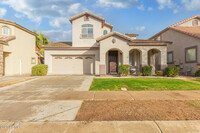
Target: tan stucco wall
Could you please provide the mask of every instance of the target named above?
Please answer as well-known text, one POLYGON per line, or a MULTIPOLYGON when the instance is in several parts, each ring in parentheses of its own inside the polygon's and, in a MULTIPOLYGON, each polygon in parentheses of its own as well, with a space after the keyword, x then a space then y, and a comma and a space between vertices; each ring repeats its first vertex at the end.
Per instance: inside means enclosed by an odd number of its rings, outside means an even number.
POLYGON ((52 74, 52 57, 55 55, 73 55, 71 56, 75 55, 77 56, 80 55, 78 56, 85 55, 91 55, 95 57, 95 75, 99 75, 99 50, 45 50, 45 64, 49 66, 48 69, 48 74, 52 74))
POLYGON ((171 41, 174 43, 170 45, 168 45, 168 52, 174 51, 174 59, 175 63, 171 65, 170 63, 169 66, 180 65, 178 64, 183 63, 183 71, 186 72, 186 64, 190 66, 191 67, 193 67, 192 72, 194 73, 197 69, 197 63, 185 63, 185 48, 193 46, 198 46, 198 54, 197 58, 199 63, 200 61, 200 39, 195 38, 190 36, 176 31, 170 30, 169 30, 161 35, 162 40, 167 41, 171 41))
MULTIPOLYGON (((4 48, 4 53, 8 56, 6 57, 5 58, 5 66, 4 70, 5 70, 4 74, 7 75, 20 75, 31 74, 31 67, 37 64, 31 64, 31 59, 32 57, 36 59, 36 63, 38 62, 37 59, 37 55, 35 52, 35 36, 32 35, 20 29, 13 26, 7 25, 11 30, 11 35, 15 35, 16 37, 16 39, 9 41, 8 45, 4 45, 3 50, 4 48)), ((1 31, 0 33, 1 35, 1 31)))
POLYGON ((108 34, 111 30, 111 28, 107 27, 108 26, 104 26, 102 29, 102 21, 101 21, 89 16, 89 21, 84 21, 84 17, 85 16, 81 17, 73 21, 72 22, 72 46, 75 47, 88 47, 97 46, 96 43, 96 38, 97 38, 103 35, 103 31, 106 30, 108 31, 108 34), (92 24, 93 26, 93 39, 81 39, 82 25, 84 24, 92 24))

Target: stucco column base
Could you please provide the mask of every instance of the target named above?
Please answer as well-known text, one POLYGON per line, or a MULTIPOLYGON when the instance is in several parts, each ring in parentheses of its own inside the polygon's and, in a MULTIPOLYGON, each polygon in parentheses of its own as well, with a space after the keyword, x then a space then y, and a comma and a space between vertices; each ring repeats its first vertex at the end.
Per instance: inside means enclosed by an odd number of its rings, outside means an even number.
POLYGON ((160 67, 161 71, 165 71, 165 68, 169 65, 165 64, 161 64, 160 67))
POLYGON ((104 64, 100 64, 100 68, 99 66, 100 69, 100 73, 99 71, 100 76, 106 75, 106 65, 104 64))
POLYGON ((4 68, 3 64, 3 60, 4 62, 3 57, 3 44, 0 44, 0 75, 1 77, 3 75, 3 71, 4 69, 3 66, 4 68))

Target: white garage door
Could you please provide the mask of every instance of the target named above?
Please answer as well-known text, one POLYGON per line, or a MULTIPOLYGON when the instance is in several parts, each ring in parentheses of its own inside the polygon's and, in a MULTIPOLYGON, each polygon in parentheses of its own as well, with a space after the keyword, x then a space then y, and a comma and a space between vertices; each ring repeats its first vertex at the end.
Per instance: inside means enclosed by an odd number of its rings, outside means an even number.
POLYGON ((94 56, 53 56, 52 65, 52 73, 55 74, 94 74, 94 62, 94 56))

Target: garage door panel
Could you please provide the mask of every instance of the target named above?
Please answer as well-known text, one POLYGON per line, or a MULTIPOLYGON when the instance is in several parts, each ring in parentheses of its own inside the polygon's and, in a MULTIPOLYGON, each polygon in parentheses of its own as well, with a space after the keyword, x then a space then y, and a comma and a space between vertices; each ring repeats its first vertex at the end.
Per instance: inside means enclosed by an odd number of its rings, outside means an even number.
POLYGON ((94 57, 92 56, 53 56, 52 67, 52 73, 57 74, 94 74, 94 57))

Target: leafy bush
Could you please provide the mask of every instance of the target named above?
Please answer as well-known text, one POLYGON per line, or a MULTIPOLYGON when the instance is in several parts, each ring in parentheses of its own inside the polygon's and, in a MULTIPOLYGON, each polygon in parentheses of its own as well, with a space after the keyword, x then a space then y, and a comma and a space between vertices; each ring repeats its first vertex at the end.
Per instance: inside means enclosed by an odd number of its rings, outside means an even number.
POLYGON ((179 75, 179 68, 177 67, 167 67, 165 70, 166 75, 169 77, 174 77, 179 75))
POLYGON ((48 70, 48 66, 43 64, 41 65, 36 65, 32 67, 32 76, 43 76, 47 75, 48 70))
POLYGON ((142 76, 144 74, 139 72, 138 71, 137 76, 142 76))
POLYGON ((129 74, 130 70, 130 65, 120 65, 119 68, 119 75, 122 76, 127 76, 129 74))
POLYGON ((142 69, 143 76, 151 76, 152 74, 152 66, 144 66, 142 69))
POLYGON ((200 77, 200 70, 197 70, 195 74, 195 76, 200 77))
POLYGON ((156 76, 163 76, 163 71, 156 71, 156 76))

